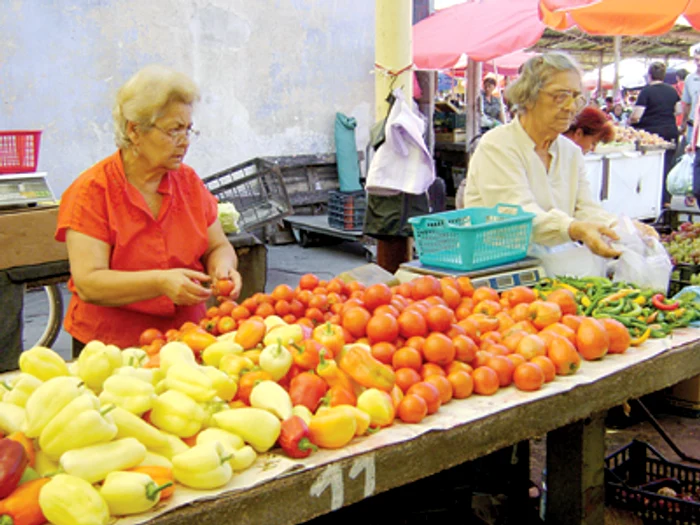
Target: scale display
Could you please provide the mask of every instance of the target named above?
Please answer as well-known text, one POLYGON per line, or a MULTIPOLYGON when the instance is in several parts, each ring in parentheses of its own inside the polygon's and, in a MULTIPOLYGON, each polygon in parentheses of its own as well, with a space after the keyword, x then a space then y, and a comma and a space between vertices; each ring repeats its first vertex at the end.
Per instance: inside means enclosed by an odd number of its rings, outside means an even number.
POLYGON ((54 201, 55 197, 47 181, 47 173, 34 173, 32 174, 0 175, 0 207, 34 204, 41 202, 54 201))

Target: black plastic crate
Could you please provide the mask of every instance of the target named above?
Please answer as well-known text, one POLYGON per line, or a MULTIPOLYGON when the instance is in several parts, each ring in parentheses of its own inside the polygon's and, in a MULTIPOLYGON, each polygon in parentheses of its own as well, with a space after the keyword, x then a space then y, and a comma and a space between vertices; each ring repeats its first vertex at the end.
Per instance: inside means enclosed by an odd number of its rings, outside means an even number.
POLYGON ((259 158, 256 158, 216 173, 202 179, 206 186, 219 202, 231 202, 240 214, 238 223, 241 230, 251 231, 278 220, 293 213, 292 205, 288 195, 281 171, 276 165, 259 158))
POLYGON ((339 229, 349 231, 360 231, 363 227, 365 211, 361 210, 354 212, 337 213, 329 210, 328 219, 329 226, 339 229))
POLYGON ((674 266, 669 283, 669 288, 668 295, 673 296, 686 286, 690 286, 693 275, 700 274, 700 265, 696 265, 681 263, 674 266))
POLYGON ((672 488, 679 495, 683 493, 700 497, 700 469, 668 461, 655 449, 646 442, 635 440, 606 458, 605 481, 606 504, 630 511, 647 522, 670 523, 680 525, 700 524, 700 501, 690 501, 675 497, 660 495, 656 491, 663 487, 672 488))
POLYGON ((364 191, 352 192, 345 193, 338 191, 330 191, 329 194, 328 205, 329 209, 337 212, 350 211, 354 211, 360 209, 364 211, 366 208, 366 195, 364 191))

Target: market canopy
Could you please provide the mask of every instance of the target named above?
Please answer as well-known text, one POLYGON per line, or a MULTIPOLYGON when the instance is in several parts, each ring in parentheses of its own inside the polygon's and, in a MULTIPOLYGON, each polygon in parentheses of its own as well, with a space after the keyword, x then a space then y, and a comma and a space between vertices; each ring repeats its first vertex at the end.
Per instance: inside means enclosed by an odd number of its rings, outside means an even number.
POLYGON ((484 0, 477 3, 463 3, 441 10, 422 20, 413 26, 413 60, 417 69, 452 69, 464 54, 473 61, 484 62, 515 52, 534 45, 543 33, 545 26, 539 18, 536 0, 484 0))
POLYGON ((680 16, 684 16, 694 28, 700 29, 700 0, 539 0, 539 12, 542 22, 553 29, 562 31, 575 27, 586 33, 593 35, 662 35, 671 30, 680 16))

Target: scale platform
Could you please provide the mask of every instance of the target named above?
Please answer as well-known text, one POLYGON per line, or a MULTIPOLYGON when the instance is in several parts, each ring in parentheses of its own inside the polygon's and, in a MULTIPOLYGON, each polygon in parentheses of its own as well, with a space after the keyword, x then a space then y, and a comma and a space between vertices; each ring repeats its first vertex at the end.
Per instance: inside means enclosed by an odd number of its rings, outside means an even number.
POLYGON ((488 286, 498 291, 502 291, 519 285, 532 286, 547 275, 538 258, 527 257, 519 261, 502 265, 471 271, 464 271, 433 267, 422 264, 419 260, 403 263, 395 274, 400 282, 405 282, 413 279, 421 275, 432 275, 438 277, 453 277, 468 276, 472 281, 474 287, 488 286))
POLYGON ((31 173, 0 175, 0 208, 28 205, 33 205, 42 202, 56 201, 54 195, 48 183, 47 177, 47 173, 42 172, 31 173))

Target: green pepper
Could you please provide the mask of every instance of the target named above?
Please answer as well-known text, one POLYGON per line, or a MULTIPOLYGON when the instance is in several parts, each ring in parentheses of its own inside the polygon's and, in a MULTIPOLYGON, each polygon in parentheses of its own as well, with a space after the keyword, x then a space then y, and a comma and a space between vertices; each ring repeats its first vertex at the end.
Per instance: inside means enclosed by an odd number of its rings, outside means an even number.
POLYGON ((641 306, 636 303, 632 302, 633 307, 630 311, 624 312, 621 315, 628 317, 635 317, 635 318, 642 314, 642 310, 641 306))

